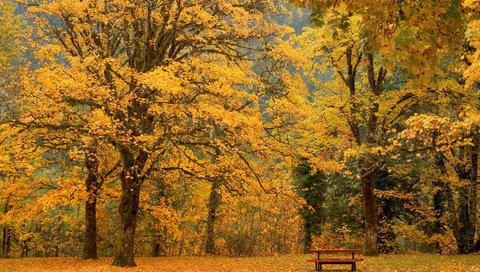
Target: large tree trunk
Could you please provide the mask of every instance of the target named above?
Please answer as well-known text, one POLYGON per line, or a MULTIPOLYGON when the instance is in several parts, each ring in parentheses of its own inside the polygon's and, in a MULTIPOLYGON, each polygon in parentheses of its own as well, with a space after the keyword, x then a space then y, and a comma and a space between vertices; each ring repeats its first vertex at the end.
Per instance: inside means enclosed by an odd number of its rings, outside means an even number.
MULTIPOLYGON (((471 253, 475 251, 475 242, 474 240, 476 228, 476 206, 477 196, 476 196, 478 157, 478 144, 474 144, 467 156, 465 147, 460 148, 458 157, 459 161, 454 167, 459 179, 467 183, 458 189, 458 205, 456 208, 454 194, 449 183, 443 184, 448 207, 448 211, 450 215, 450 225, 457 243, 458 253, 463 254, 471 253), (469 160, 468 164, 463 160, 469 160)), ((436 164, 444 176, 448 175, 443 159, 437 159, 436 164)))
POLYGON ((86 190, 88 198, 85 203, 85 220, 86 224, 84 238, 84 245, 83 250, 82 259, 98 259, 97 248, 97 228, 96 213, 97 193, 99 188, 98 173, 98 169, 99 163, 98 159, 94 153, 88 153, 86 157, 85 164, 88 171, 88 175, 85 182, 86 190))
MULTIPOLYGON (((361 177, 363 200, 365 216, 365 256, 374 256, 378 255, 378 206, 375 194, 375 180, 380 167, 377 163, 378 158, 372 157, 360 163, 361 168, 361 177)), ((375 70, 374 57, 373 53, 366 53, 367 67, 367 74, 370 87, 370 91, 373 96, 372 102, 372 106, 369 110, 365 138, 365 143, 367 147, 378 145, 377 135, 379 131, 378 119, 379 105, 377 98, 381 95, 383 88, 383 82, 387 72, 383 68, 379 68, 377 72, 375 70)), ((376 156, 372 154, 371 156, 376 156)))
POLYGON ((139 206, 140 186, 140 181, 137 173, 136 172, 138 164, 136 166, 134 155, 128 151, 123 150, 122 154, 123 164, 120 176, 122 191, 119 207, 120 225, 119 237, 114 258, 113 265, 123 267, 132 267, 136 266, 134 259, 134 245, 136 224, 139 206))
POLYGON ((215 223, 217 210, 221 200, 221 193, 219 192, 220 186, 219 181, 214 180, 212 184, 208 205, 207 225, 206 234, 207 234, 206 241, 206 254, 216 254, 215 245, 215 223))
POLYGON ((457 233, 456 237, 458 248, 458 252, 461 254, 465 254, 472 253, 474 250, 475 223, 472 219, 470 215, 471 211, 471 203, 469 199, 470 184, 461 187, 459 191, 458 219, 459 224, 457 233))
POLYGON ((114 259, 113 265, 123 267, 132 267, 136 266, 134 259, 134 243, 137 217, 139 204, 140 186, 131 181, 126 178, 121 178, 122 188, 122 194, 119 207, 120 223, 120 230, 118 242, 114 259))
MULTIPOLYGON (((477 209, 477 185, 478 163, 478 158, 479 144, 478 137, 474 135, 473 146, 469 147, 465 147, 465 160, 469 160, 469 164, 465 163, 460 167, 456 167, 460 180, 467 183, 461 187, 459 191, 459 218, 458 216, 459 227, 457 240, 458 250, 460 254, 468 254, 475 251, 475 240, 477 209)), ((476 131, 472 134, 476 135, 476 131)))
MULTIPOLYGON (((473 146, 469 147, 459 147, 458 158, 460 162, 456 164, 454 168, 463 184, 458 190, 458 211, 456 212, 458 215, 456 224, 453 227, 453 232, 456 239, 459 254, 468 254, 475 251, 475 241, 477 206, 477 188, 478 156, 479 146, 478 137, 474 135, 473 146)), ((452 195, 449 200, 451 202, 454 200, 452 195)), ((455 213, 455 210, 450 211, 455 213)))
POLYGON ((374 256, 378 255, 378 214, 377 201, 374 193, 375 189, 375 179, 377 171, 373 171, 362 177, 362 189, 364 210, 365 224, 365 256, 374 256))
MULTIPOLYGON (((355 139, 356 143, 360 146, 364 145, 368 147, 377 145, 378 117, 379 105, 377 99, 380 96, 383 89, 383 82, 387 72, 382 68, 375 71, 374 55, 370 52, 365 52, 365 56, 369 87, 369 91, 372 96, 372 107, 368 110, 366 118, 367 120, 366 129, 362 130, 361 120, 358 116, 359 105, 357 101, 356 84, 357 77, 356 76, 358 66, 363 57, 363 53, 358 54, 355 59, 352 47, 349 47, 345 52, 345 58, 347 66, 347 77, 342 70, 337 70, 349 90, 350 98, 350 112, 347 121, 351 132, 355 139)), ((375 195, 375 179, 380 167, 374 162, 375 158, 359 158, 359 172, 361 176, 360 180, 362 187, 363 204, 365 220, 365 255, 370 256, 374 256, 378 255, 378 218, 377 201, 375 195)))

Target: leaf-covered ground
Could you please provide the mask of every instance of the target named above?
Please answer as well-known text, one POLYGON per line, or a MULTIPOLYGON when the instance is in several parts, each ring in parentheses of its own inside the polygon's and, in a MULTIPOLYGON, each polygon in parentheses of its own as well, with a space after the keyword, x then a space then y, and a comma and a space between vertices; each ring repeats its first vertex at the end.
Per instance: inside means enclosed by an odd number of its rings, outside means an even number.
MULTIPOLYGON (((95 261, 84 261, 77 258, 36 258, 14 259, 0 259, 0 272, 26 271, 87 271, 91 272, 104 271, 127 271, 131 272, 144 271, 181 272, 192 271, 198 272, 241 271, 264 271, 268 272, 289 271, 314 271, 313 264, 305 262, 312 255, 282 255, 284 256, 238 258, 216 257, 175 257, 153 258, 137 258, 137 268, 118 268, 111 266, 112 258, 105 258, 95 261)), ((433 272, 450 271, 480 271, 480 255, 458 256, 446 256, 422 254, 409 254, 407 255, 388 255, 372 258, 364 258, 365 262, 358 264, 358 271, 416 271, 433 272)), ((348 271, 349 265, 332 265, 323 268, 338 271, 348 271)))

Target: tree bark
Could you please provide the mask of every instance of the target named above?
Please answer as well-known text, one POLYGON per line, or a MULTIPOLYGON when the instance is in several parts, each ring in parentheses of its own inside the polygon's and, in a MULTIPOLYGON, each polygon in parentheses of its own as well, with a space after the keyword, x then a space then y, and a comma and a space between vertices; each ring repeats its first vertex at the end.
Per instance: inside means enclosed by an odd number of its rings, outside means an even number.
POLYGON ((466 254, 474 252, 474 246, 475 226, 471 220, 471 215, 470 217, 471 210, 469 198, 470 184, 461 187, 459 191, 458 219, 459 224, 457 233, 456 237, 458 249, 458 253, 462 254, 466 254))
POLYGON ((459 227, 457 241, 459 254, 468 254, 475 251, 475 237, 477 217, 477 186, 478 164, 478 154, 480 145, 476 129, 471 133, 474 135, 473 146, 465 149, 465 154, 464 158, 470 162, 462 165, 462 167, 457 167, 459 174, 459 178, 463 181, 467 183, 459 189, 459 227), (465 165, 469 165, 468 169, 465 165))
POLYGON ((474 246, 474 252, 476 252, 480 251, 480 237, 476 242, 474 246))
POLYGON ((364 210, 365 224, 365 256, 374 256, 378 255, 378 213, 377 202, 376 197, 374 193, 375 189, 375 179, 377 171, 372 171, 366 175, 362 177, 362 190, 364 210))
MULTIPOLYGON (((450 227, 452 230, 455 238, 457 242, 457 250, 458 248, 459 240, 462 240, 461 236, 459 224, 459 216, 457 216, 457 209, 455 203, 454 196, 453 192, 449 183, 443 181, 442 186, 443 191, 444 189, 444 194, 447 204, 448 213, 449 215, 450 227)), ((443 177, 447 177, 448 173, 446 167, 444 159, 437 153, 435 161, 436 166, 440 171, 443 177)))
POLYGON ((166 227, 163 227, 163 231, 159 233, 153 237, 153 239, 151 251, 151 257, 154 257, 167 256, 167 249, 168 245, 167 245, 165 237, 169 236, 168 235, 168 231, 166 227))
POLYGON ((161 244, 155 241, 152 244, 151 253, 151 257, 159 257, 160 255, 160 248, 161 244))
POLYGON ((87 195, 88 197, 85 203, 85 222, 84 245, 83 250, 82 259, 98 259, 97 246, 97 226, 96 213, 97 193, 99 188, 98 171, 99 161, 94 152, 89 152, 86 156, 85 163, 88 173, 85 183, 87 195))
MULTIPOLYGON (((456 208, 454 194, 449 184, 445 182, 443 186, 447 203, 448 210, 450 217, 450 226, 453 232, 457 245, 458 254, 467 254, 475 252, 475 245, 476 219, 477 213, 476 209, 477 203, 477 189, 478 155, 479 147, 478 140, 474 140, 474 145, 468 149, 465 147, 461 147, 458 153, 458 158, 460 162, 453 166, 460 180, 466 184, 461 186, 458 190, 458 205, 456 208)), ((444 176, 448 175, 443 159, 436 159, 436 164, 444 176)))
POLYGON ((219 192, 220 186, 220 182, 216 180, 212 182, 212 185, 208 205, 207 224, 206 235, 207 233, 206 242, 206 254, 216 254, 215 243, 215 223, 217 210, 220 204, 221 197, 221 193, 219 192))
POLYGON ((119 237, 113 263, 114 266, 127 267, 132 267, 136 266, 134 259, 134 245, 136 225, 137 218, 139 207, 140 186, 140 182, 137 171, 138 165, 134 163, 136 161, 134 156, 131 152, 124 150, 121 151, 123 163, 122 170, 120 176, 122 191, 119 207, 120 225, 119 237))
POLYGON ((305 220, 304 225, 304 230, 303 249, 303 253, 307 254, 308 253, 309 253, 311 248, 312 242, 312 234, 311 223, 305 220))
POLYGON ((140 186, 134 184, 130 181, 126 181, 126 177, 121 179, 122 187, 122 194, 119 207, 120 223, 120 229, 119 238, 113 263, 113 265, 123 267, 132 267, 136 266, 134 259, 134 243, 137 217, 139 204, 140 186))
MULTIPOLYGON (((380 168, 374 155, 368 155, 371 157, 360 160, 362 191, 365 216, 365 256, 378 256, 378 205, 375 193, 375 182, 377 174, 380 168)), ((378 143, 377 135, 378 131, 378 117, 379 105, 377 98, 381 95, 383 88, 383 83, 387 71, 380 67, 376 73, 375 68, 374 57, 373 53, 366 53, 367 71, 367 76, 370 88, 370 92, 373 96, 372 102, 372 106, 369 110, 367 118, 365 141, 365 145, 368 147, 377 145, 378 143)))
POLYGON ((23 241, 22 245, 21 246, 21 258, 28 257, 29 255, 29 251, 30 253, 29 248, 27 242, 28 241, 23 241))
MULTIPOLYGON (((472 147, 460 147, 458 153, 458 158, 460 162, 454 165, 454 167, 459 179, 464 183, 458 190, 458 211, 452 210, 449 212, 458 214, 457 220, 452 227, 457 244, 458 253, 463 254, 467 254, 475 252, 475 240, 477 209, 477 186, 478 162, 479 140, 475 129, 471 132, 474 135, 472 147)), ((453 196, 450 196, 448 201, 453 202, 453 196)))
POLYGON ((10 230, 8 226, 4 226, 3 230, 2 245, 2 257, 5 258, 9 258, 10 256, 10 250, 11 246, 10 237, 10 230))
MULTIPOLYGON (((12 237, 11 231, 8 225, 6 223, 3 228, 2 247, 2 257, 4 258, 8 258, 10 257, 11 249, 11 235, 12 237)), ((8 212, 12 207, 9 202, 9 197, 7 197, 7 199, 4 210, 4 214, 8 212)))
MULTIPOLYGON (((155 217, 155 219, 152 223, 151 229, 152 235, 151 257, 167 256, 165 238, 164 238, 167 234, 167 230, 164 226, 162 231, 156 229, 157 224, 158 226, 158 221, 155 217)), ((164 199, 167 195, 167 186, 161 180, 157 180, 157 186, 158 194, 155 195, 155 198, 159 200, 164 199)))
MULTIPOLYGON (((445 213, 445 193, 443 189, 443 187, 440 181, 435 181, 433 184, 434 187, 441 188, 436 191, 433 197, 433 207, 435 215, 435 220, 433 228, 433 233, 436 234, 444 234, 443 224, 442 223, 442 219, 445 213)), ((437 242, 436 247, 437 252, 441 252, 441 246, 439 242, 437 242)))
POLYGON ((471 243, 471 248, 469 249, 469 253, 475 252, 475 235, 477 223, 477 201, 478 171, 478 163, 480 147, 480 138, 479 134, 478 127, 474 127, 472 132, 474 136, 473 137, 473 145, 471 148, 471 159, 470 180, 471 192, 470 190, 469 206, 470 210, 469 215, 469 220, 472 226, 471 233, 469 234, 472 240, 471 243))
MULTIPOLYGON (((350 109, 349 116, 347 120, 350 130, 356 142, 360 146, 371 147, 379 144, 377 137, 380 129, 378 122, 379 103, 378 99, 382 93, 384 81, 387 74, 387 71, 381 67, 375 72, 374 54, 371 52, 358 53, 354 59, 354 52, 352 47, 348 47, 345 52, 346 69, 346 73, 338 68, 336 71, 342 79, 345 85, 349 89, 350 109), (371 100, 372 106, 365 110, 363 118, 358 117, 360 107, 357 101, 356 85, 357 79, 356 75, 358 66, 363 59, 366 64, 366 69, 369 88, 369 92, 372 96, 371 100)), ((367 157, 359 158, 358 164, 362 188, 363 204, 365 220, 365 255, 370 256, 378 256, 378 206, 375 194, 375 182, 376 176, 381 167, 377 162, 379 158, 374 154, 368 154, 367 157)))
MULTIPOLYGON (((437 177, 433 183, 434 187, 438 188, 433 197, 433 207, 435 214, 435 220, 433 228, 433 232, 436 234, 444 234, 444 230, 442 220, 444 216, 446 211, 445 206, 446 199, 446 195, 445 187, 443 183, 442 178, 446 172, 445 166, 442 157, 437 153, 434 158, 434 162, 437 167, 440 171, 440 175, 437 175, 437 177)), ((436 250, 441 253, 441 246, 438 241, 436 245, 436 250)))

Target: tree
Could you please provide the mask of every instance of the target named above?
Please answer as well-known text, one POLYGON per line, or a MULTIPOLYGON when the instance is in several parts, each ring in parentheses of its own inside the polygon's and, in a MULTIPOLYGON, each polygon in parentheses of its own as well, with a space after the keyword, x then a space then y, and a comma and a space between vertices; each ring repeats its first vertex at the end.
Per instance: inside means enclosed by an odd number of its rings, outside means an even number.
POLYGON ((377 240, 377 201, 374 193, 376 177, 383 165, 388 131, 408 115, 417 96, 416 89, 424 92, 437 70, 440 50, 458 47, 457 38, 462 35, 460 7, 458 1, 424 1, 420 2, 396 1, 393 5, 389 2, 367 1, 320 1, 291 1, 309 7, 315 12, 313 18, 320 27, 320 31, 313 29, 302 34, 301 46, 307 49, 311 59, 319 62, 320 66, 333 74, 326 77, 333 78, 337 86, 343 86, 348 92, 343 92, 333 85, 328 85, 341 101, 334 106, 345 118, 352 140, 352 149, 357 167, 357 173, 362 185, 365 216, 365 254, 370 255, 378 255, 377 240), (394 81, 403 77, 409 84, 399 84, 394 81), (393 100, 399 105, 391 104, 393 100), (432 12, 441 14, 434 16, 432 12))
MULTIPOLYGON (((304 48, 312 60, 317 61, 320 65, 333 71, 332 77, 337 88, 333 89, 334 98, 339 100, 329 107, 335 108, 341 116, 345 118, 341 125, 347 129, 351 143, 350 147, 354 155, 357 174, 363 189, 363 205, 365 213, 365 243, 367 255, 377 255, 377 226, 378 220, 377 216, 378 210, 377 202, 374 192, 375 180, 378 172, 382 166, 383 160, 380 155, 385 151, 382 147, 386 133, 386 127, 394 124, 387 124, 391 121, 386 118, 382 119, 380 105, 387 107, 388 103, 382 104, 387 76, 387 70, 379 65, 379 55, 369 49, 369 45, 364 42, 359 34, 362 20, 358 15, 345 18, 348 27, 332 33, 330 24, 323 28, 307 30, 299 38, 300 46, 304 48), (311 41, 319 41, 312 46, 311 41), (360 84, 366 81, 365 85, 360 84)), ((334 21, 343 15, 332 14, 325 21, 334 21)))
POLYGON ((15 14, 16 2, 7 0, 0 3, 0 19, 1 17, 0 26, 1 33, 0 36, 0 72, 3 78, 1 82, 3 88, 3 84, 5 84, 6 74, 9 70, 13 70, 9 67, 13 64, 13 61, 18 60, 18 58, 22 52, 22 39, 25 32, 24 27, 26 26, 22 16, 15 14))
POLYGON ((113 145, 121 159, 121 188, 119 237, 113 264, 117 266, 134 266, 134 243, 137 217, 140 205, 141 186, 155 171, 174 170, 190 173, 198 172, 202 167, 202 157, 197 153, 198 147, 217 146, 223 151, 241 155, 240 145, 223 143, 222 139, 216 138, 200 141, 204 135, 208 135, 212 127, 219 126, 233 139, 247 133, 252 139, 261 131, 258 119, 257 96, 250 91, 256 82, 249 68, 247 58, 253 42, 284 31, 275 27, 264 18, 275 8, 271 1, 255 1, 233 3, 229 1, 145 1, 133 0, 100 2, 96 1, 71 1, 63 0, 39 4, 30 10, 36 14, 36 24, 47 36, 46 44, 39 44, 37 52, 44 60, 42 67, 36 71, 36 77, 24 92, 28 109, 24 113, 24 120, 42 122, 49 116, 56 116, 51 122, 67 121, 71 123, 86 122, 82 129, 89 132, 84 136, 113 145), (63 76, 54 80, 54 74, 63 76), (38 106, 49 105, 47 109, 38 106))
MULTIPOLYGON (((2 152, 0 162, 0 179, 5 180, 18 178, 18 173, 24 170, 25 165, 22 156, 18 156, 11 152, 13 150, 18 151, 18 146, 14 142, 15 137, 12 133, 15 129, 8 125, 14 112, 15 99, 14 92, 11 82, 14 81, 14 73, 16 69, 15 62, 19 62, 24 48, 22 40, 27 32, 24 30, 25 24, 23 17, 15 14, 16 2, 7 0, 0 3, 0 100, 1 104, 0 109, 0 145, 2 152), (13 159, 18 157, 18 164, 14 167, 8 162, 13 159)), ((2 229, 2 257, 6 258, 10 257, 11 251, 11 246, 14 234, 9 224, 5 223, 2 229)), ((7 194, 0 197, 0 204, 3 208, 2 214, 6 214, 13 206, 13 200, 11 194, 7 194)))
POLYGON ((215 243, 215 225, 217 214, 218 208, 221 203, 221 182, 216 180, 212 180, 211 186, 210 193, 207 206, 208 211, 207 212, 206 246, 205 250, 207 254, 216 254, 215 243))
POLYGON ((478 98, 476 94, 478 90, 478 79, 477 74, 474 70, 477 64, 476 58, 478 54, 477 27, 478 18, 473 11, 479 4, 468 1, 462 4, 461 15, 466 27, 461 34, 462 48, 452 48, 443 57, 444 62, 441 68, 449 78, 439 78, 439 86, 449 90, 453 98, 445 101, 426 114, 412 117, 407 122, 408 128, 402 136, 411 140, 413 145, 418 144, 428 156, 438 172, 437 179, 435 183, 437 190, 434 197, 434 204, 437 215, 437 231, 440 232, 440 218, 445 215, 448 219, 449 225, 455 238, 458 252, 462 254, 467 254, 475 251, 475 237, 477 217, 477 182, 479 144, 478 135, 478 98))
POLYGON ((323 173, 319 172, 312 174, 312 169, 308 164, 307 160, 304 164, 297 166, 294 171, 295 185, 299 195, 301 197, 306 201, 305 205, 300 212, 304 221, 304 237, 303 241, 304 247, 304 252, 307 254, 312 246, 312 239, 314 235, 320 235, 321 233, 322 227, 326 220, 325 209, 323 208, 326 204, 327 182, 326 183, 327 176, 323 173))
MULTIPOLYGON (((104 161, 104 165, 105 169, 99 169, 100 165, 99 150, 102 147, 93 141, 89 147, 85 148, 85 154, 84 163, 87 173, 85 180, 85 190, 86 194, 85 205, 85 221, 84 244, 82 255, 82 259, 98 259, 97 246, 97 203, 99 196, 99 192, 105 184, 107 179, 120 167, 119 163, 112 162, 108 163, 104 161)), ((103 154, 106 150, 100 150, 103 154)))
POLYGON ((438 196, 444 199, 444 203, 436 203, 438 213, 444 209, 448 211, 449 227, 453 232, 457 245, 458 253, 465 254, 474 252, 477 215, 477 181, 479 144, 478 135, 476 131, 478 114, 464 111, 461 120, 453 121, 446 117, 441 117, 433 115, 420 115, 412 117, 407 121, 408 129, 401 133, 401 137, 405 140, 411 139, 412 144, 418 144, 426 150, 439 173, 439 180, 437 185, 440 189, 438 196), (455 178, 451 178, 453 172, 455 178), (440 206, 445 204, 445 208, 440 206))
POLYGON ((18 4, 14 1, 6 0, 0 3, 0 88, 0 100, 2 103, 0 110, 0 123, 2 124, 10 121, 15 107, 15 98, 12 83, 16 78, 14 73, 17 69, 25 49, 24 39, 27 33, 25 21, 21 15, 16 15, 15 10, 18 4))

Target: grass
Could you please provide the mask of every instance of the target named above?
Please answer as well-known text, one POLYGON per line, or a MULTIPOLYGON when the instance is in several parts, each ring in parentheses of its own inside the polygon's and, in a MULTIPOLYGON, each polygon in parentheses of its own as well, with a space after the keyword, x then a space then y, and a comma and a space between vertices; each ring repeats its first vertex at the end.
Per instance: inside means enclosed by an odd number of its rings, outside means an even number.
MULTIPOLYGON (((93 261, 86 261, 76 258, 35 258, 13 259, 0 259, 0 272, 8 272, 65 271, 82 271, 101 272, 119 271, 138 272, 142 271, 187 272, 262 271, 268 272, 289 271, 298 271, 307 272, 314 271, 314 265, 305 261, 314 255, 279 255, 281 256, 239 258, 217 257, 173 257, 151 258, 136 258, 137 268, 119 268, 111 266, 112 258, 103 258, 93 261)), ((393 271, 420 271, 424 272, 461 271, 480 271, 480 255, 456 256, 445 256, 426 254, 408 254, 406 255, 385 255, 378 257, 364 257, 364 262, 358 264, 357 269, 362 272, 393 271)), ((324 269, 333 269, 337 271, 348 271, 350 267, 346 265, 324 266, 324 269)))

